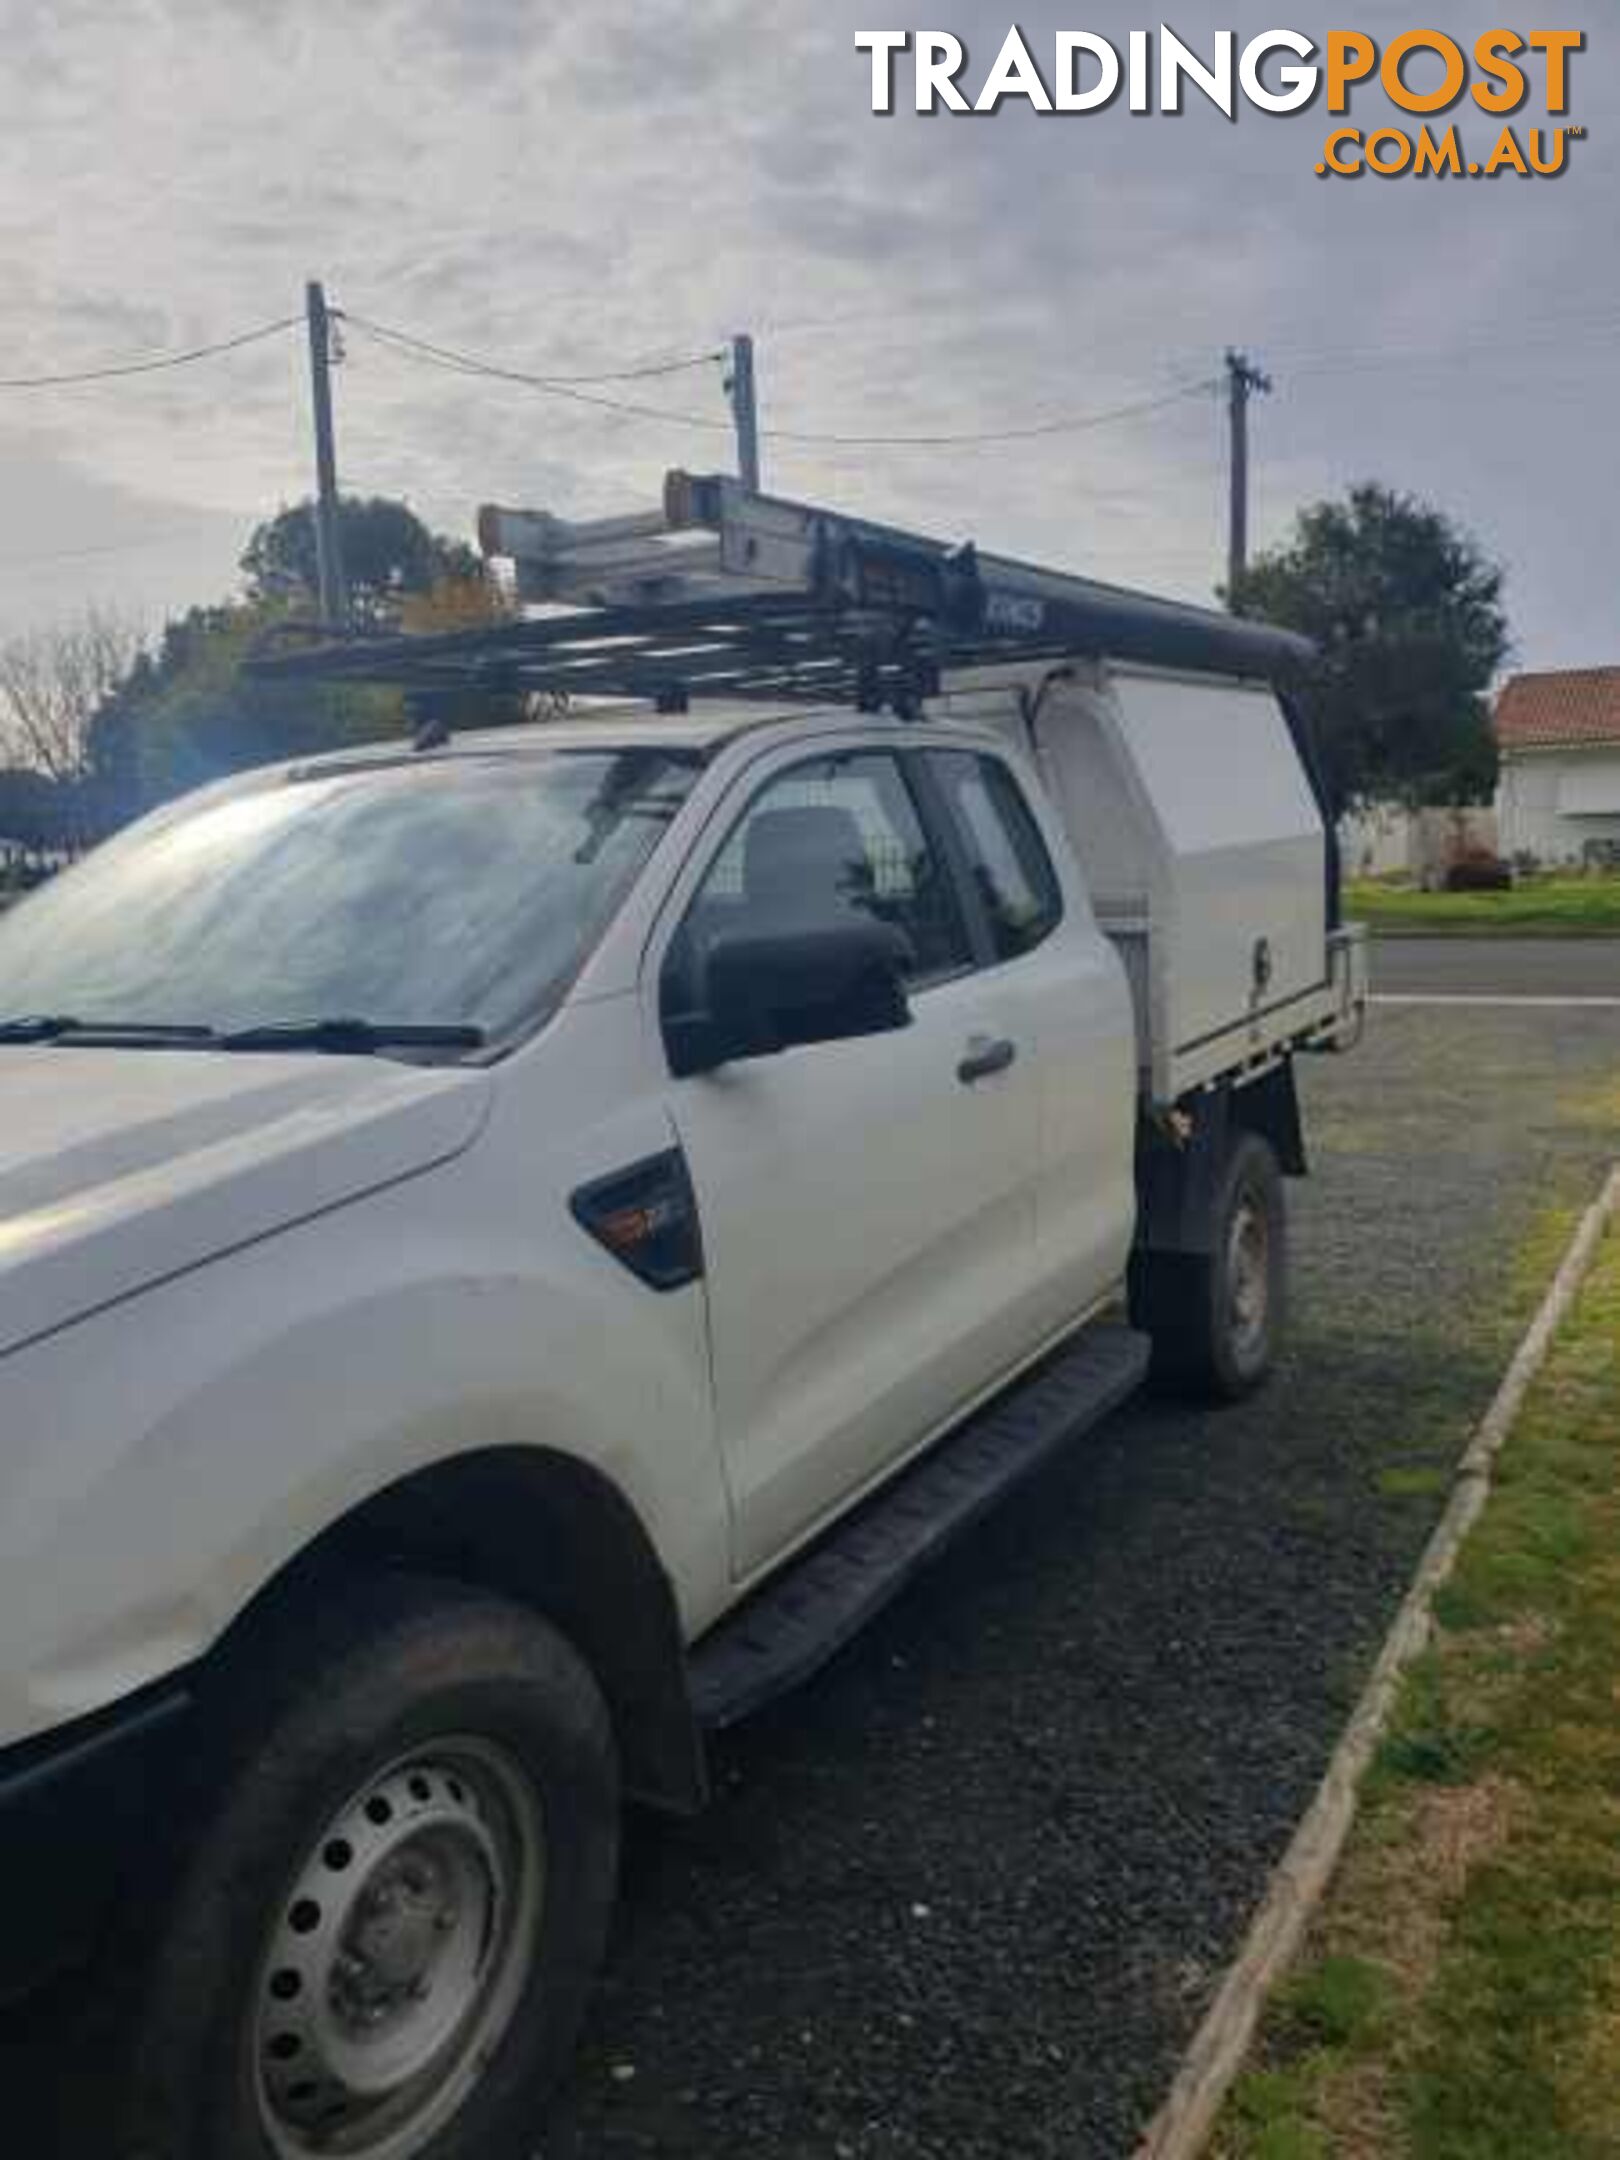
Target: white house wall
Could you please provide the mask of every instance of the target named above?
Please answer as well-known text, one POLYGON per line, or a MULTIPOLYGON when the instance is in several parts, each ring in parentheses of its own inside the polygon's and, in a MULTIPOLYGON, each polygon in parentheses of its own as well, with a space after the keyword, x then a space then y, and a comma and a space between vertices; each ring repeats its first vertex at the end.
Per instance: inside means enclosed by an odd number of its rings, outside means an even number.
POLYGON ((1591 841, 1620 845, 1620 747, 1597 749, 1506 753, 1503 758, 1497 799, 1502 851, 1507 855, 1529 854, 1544 863, 1579 863, 1591 841))

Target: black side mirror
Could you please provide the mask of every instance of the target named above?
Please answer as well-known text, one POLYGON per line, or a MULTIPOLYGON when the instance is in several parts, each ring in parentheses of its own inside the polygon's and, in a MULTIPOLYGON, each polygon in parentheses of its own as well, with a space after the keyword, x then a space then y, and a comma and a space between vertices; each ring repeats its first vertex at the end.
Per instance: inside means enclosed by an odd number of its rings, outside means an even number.
POLYGON ((695 1010, 664 1015, 664 1037, 671 1068, 676 1077, 700 1074, 732 1061, 775 1054, 790 1047, 897 1030, 911 1023, 903 972, 913 957, 909 938, 894 926, 852 912, 846 920, 786 930, 740 928, 719 934, 694 960, 692 988, 697 992, 695 1010))

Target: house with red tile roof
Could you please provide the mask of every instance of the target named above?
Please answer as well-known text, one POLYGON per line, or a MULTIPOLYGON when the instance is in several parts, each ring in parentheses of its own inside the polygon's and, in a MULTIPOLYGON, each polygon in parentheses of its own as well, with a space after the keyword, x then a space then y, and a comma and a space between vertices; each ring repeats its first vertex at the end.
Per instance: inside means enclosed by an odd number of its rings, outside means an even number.
POLYGON ((1515 675, 1504 685, 1495 706, 1494 723, 1501 764, 1497 804, 1501 850, 1505 855, 1528 854, 1549 865, 1620 858, 1620 666, 1515 675))

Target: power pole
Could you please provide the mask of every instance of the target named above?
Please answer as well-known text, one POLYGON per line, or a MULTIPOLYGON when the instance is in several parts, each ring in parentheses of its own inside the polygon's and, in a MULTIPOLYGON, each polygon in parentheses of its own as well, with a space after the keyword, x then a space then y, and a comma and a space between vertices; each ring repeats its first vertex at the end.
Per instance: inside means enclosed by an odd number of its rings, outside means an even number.
POLYGON ((739 475, 744 489, 753 494, 759 493, 760 479, 753 339, 746 332, 732 338, 730 371, 726 379, 726 388, 732 405, 736 434, 739 475))
POLYGON ((1247 568, 1248 552, 1249 462, 1248 407, 1250 396, 1268 394, 1273 386, 1270 378, 1234 349, 1228 349, 1224 358, 1228 376, 1231 449, 1230 458, 1230 513, 1228 567, 1229 605, 1247 568))
POLYGON ((347 623, 348 605, 342 558, 330 380, 332 353, 331 320, 322 284, 314 280, 306 284, 306 295, 316 459, 317 491, 314 515, 320 611, 324 622, 339 628, 347 623))

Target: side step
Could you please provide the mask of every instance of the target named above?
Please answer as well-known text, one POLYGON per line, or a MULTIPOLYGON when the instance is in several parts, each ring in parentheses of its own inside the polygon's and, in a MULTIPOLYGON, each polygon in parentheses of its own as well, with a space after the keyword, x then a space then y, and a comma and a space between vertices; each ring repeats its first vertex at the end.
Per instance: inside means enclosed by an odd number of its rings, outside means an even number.
POLYGON ((862 1505, 704 1637, 691 1655, 689 1689, 698 1720, 712 1728, 728 1726, 813 1674, 919 1571, 1026 1475, 1124 1400, 1144 1378, 1151 1353, 1148 1338, 1121 1324, 1095 1325, 972 1416, 962 1427, 862 1505))

